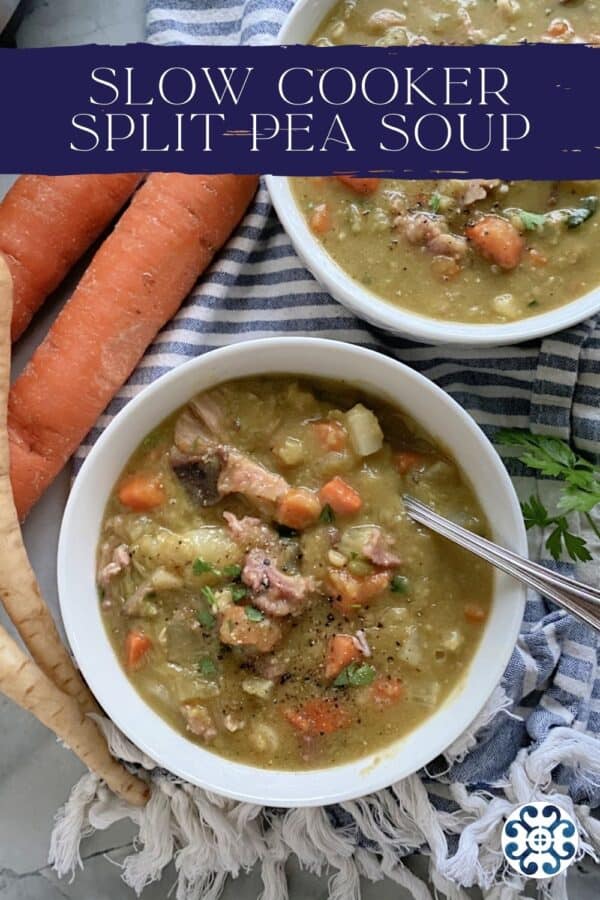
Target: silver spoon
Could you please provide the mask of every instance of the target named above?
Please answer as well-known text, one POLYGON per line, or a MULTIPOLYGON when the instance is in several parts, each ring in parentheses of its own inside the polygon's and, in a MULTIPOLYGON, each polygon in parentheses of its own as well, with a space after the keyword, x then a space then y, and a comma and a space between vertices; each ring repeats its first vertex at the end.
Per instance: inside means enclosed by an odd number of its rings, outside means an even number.
POLYGON ((460 526, 440 515, 425 504, 414 498, 406 495, 402 498, 409 517, 473 553, 518 580, 532 587, 595 629, 600 631, 600 590, 545 568, 460 526))

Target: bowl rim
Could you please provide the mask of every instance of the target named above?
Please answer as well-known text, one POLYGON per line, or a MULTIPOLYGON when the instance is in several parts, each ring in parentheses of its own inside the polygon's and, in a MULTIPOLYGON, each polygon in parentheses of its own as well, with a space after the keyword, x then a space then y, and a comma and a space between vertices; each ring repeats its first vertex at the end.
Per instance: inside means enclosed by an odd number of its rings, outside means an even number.
MULTIPOLYGON (((300 770, 270 770, 232 761, 194 744, 174 729, 139 695, 119 665, 101 619, 93 569, 99 529, 109 491, 137 443, 135 421, 143 416, 157 424, 167 416, 156 401, 159 396, 171 412, 193 395, 188 383, 202 381, 201 391, 230 379, 228 372, 235 359, 249 371, 236 377, 281 373, 311 375, 313 357, 319 352, 329 357, 324 366, 336 366, 333 356, 350 374, 369 362, 381 368, 364 381, 374 388, 387 377, 405 381, 405 391, 419 391, 421 406, 434 397, 433 406, 447 406, 448 413, 494 470, 505 505, 504 514, 510 526, 507 537, 516 552, 527 553, 525 530, 516 493, 500 458, 475 421, 437 385, 400 362, 375 351, 333 340, 307 337, 274 337, 243 341, 214 350, 183 363, 141 390, 115 417, 92 448, 76 478, 66 506, 59 537, 57 569, 60 607, 68 640, 83 675, 107 715, 134 744, 159 765, 197 786, 242 801, 280 807, 317 806, 353 799, 381 789, 421 769, 460 736, 480 712, 502 676, 517 639, 525 603, 525 589, 508 579, 511 605, 497 603, 503 591, 500 574, 495 578, 493 607, 470 669, 481 654, 485 641, 500 641, 493 659, 485 658, 484 678, 469 684, 468 674, 443 705, 405 737, 386 748, 349 763, 322 769, 300 770), (100 511, 89 501, 108 467, 112 471, 107 492, 101 487, 100 511), (491 633, 495 618, 502 622, 501 637, 491 633), (97 526, 86 524, 85 515, 91 506, 97 526), (93 546, 85 547, 87 530, 94 535, 93 546), (117 441, 128 444, 132 449, 113 449, 117 441), (89 572, 83 557, 92 554, 89 572), (279 356, 283 363, 274 366, 271 360, 279 356), (304 367, 294 360, 304 358, 304 367), (79 548, 74 560, 73 545, 79 548)), ((409 411, 431 433, 431 424, 409 411)))
MULTIPOLYGON (((479 347, 500 346, 528 341, 556 333, 580 323, 600 311, 600 284, 585 294, 551 310, 513 322, 473 324, 430 317, 392 304, 357 282, 337 263, 311 231, 294 198, 288 177, 267 175, 265 181, 277 215, 301 261, 314 277, 337 300, 360 318, 389 332, 424 343, 479 347)), ((281 44, 305 43, 312 31, 305 24, 309 15, 319 8, 321 19, 338 0, 298 0, 285 18, 275 42, 281 44)))

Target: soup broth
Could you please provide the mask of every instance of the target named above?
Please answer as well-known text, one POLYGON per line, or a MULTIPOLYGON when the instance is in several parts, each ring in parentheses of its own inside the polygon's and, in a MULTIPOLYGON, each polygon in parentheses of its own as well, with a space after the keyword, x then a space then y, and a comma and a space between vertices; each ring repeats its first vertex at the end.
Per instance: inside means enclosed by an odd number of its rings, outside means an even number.
POLYGON ((319 768, 345 762, 386 747, 432 714, 465 677, 488 614, 492 591, 492 575, 487 565, 410 521, 404 511, 402 496, 407 491, 474 531, 487 534, 487 524, 459 465, 395 407, 336 383, 281 377, 233 381, 196 397, 144 438, 123 472, 107 504, 98 553, 98 581, 103 619, 118 658, 140 695, 177 730, 222 756, 267 768, 288 769, 319 768))
MULTIPOLYGON (((473 323, 504 323, 543 313, 586 294, 600 283, 600 215, 596 215, 600 194, 600 181, 546 182, 503 182, 497 179, 406 181, 394 179, 331 178, 293 178, 294 195, 310 226, 332 258, 355 280, 390 303, 434 318, 473 323)), ((345 0, 335 6, 312 40, 321 47, 337 44, 413 45, 420 43, 516 43, 520 41, 577 42, 600 43, 600 0, 540 3, 535 0, 438 0, 420 3, 392 0, 384 5, 379 0, 345 0)))

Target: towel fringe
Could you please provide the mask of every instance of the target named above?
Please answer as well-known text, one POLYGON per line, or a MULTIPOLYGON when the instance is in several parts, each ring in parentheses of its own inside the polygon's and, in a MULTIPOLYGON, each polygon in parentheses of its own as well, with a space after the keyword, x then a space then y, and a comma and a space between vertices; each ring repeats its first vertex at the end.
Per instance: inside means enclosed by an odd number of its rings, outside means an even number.
MULTIPOLYGON (((491 900, 516 900, 523 895, 525 881, 506 867, 501 850, 501 832, 505 816, 519 803, 542 799, 560 803, 577 823, 580 837, 580 857, 588 856, 597 861, 600 854, 600 823, 585 804, 576 804, 550 781, 552 770, 563 764, 579 767, 595 782, 600 779, 600 743, 569 728, 555 727, 538 747, 519 751, 505 779, 495 787, 503 793, 473 790, 460 783, 448 784, 415 774, 375 794, 331 808, 264 809, 253 804, 239 803, 190 785, 157 768, 106 719, 100 723, 112 750, 121 753, 127 762, 151 771, 152 795, 145 809, 134 808, 120 800, 92 774, 84 774, 56 818, 48 859, 60 877, 73 876, 82 863, 80 845, 82 838, 95 830, 103 830, 122 818, 129 818, 138 826, 138 842, 121 867, 123 880, 139 895, 144 887, 160 878, 166 866, 174 860, 177 878, 175 900, 218 900, 227 879, 261 864, 263 887, 259 900, 288 900, 285 861, 295 855, 300 866, 316 874, 329 873, 329 900, 361 900, 360 877, 376 882, 386 876, 407 889, 416 900, 433 900, 430 889, 401 859, 418 850, 429 857, 429 878, 434 891, 452 900, 467 900, 466 889, 478 885, 491 900), (452 810, 438 808, 444 790, 452 810), (451 852, 448 838, 459 834, 458 842, 451 852)), ((567 900, 564 876, 539 884, 538 895, 549 900, 567 900)), ((494 716, 489 708, 480 715, 468 733, 455 743, 451 755, 472 744, 472 730, 488 725, 494 716)), ((498 714, 508 707, 498 691, 494 697, 498 714)))

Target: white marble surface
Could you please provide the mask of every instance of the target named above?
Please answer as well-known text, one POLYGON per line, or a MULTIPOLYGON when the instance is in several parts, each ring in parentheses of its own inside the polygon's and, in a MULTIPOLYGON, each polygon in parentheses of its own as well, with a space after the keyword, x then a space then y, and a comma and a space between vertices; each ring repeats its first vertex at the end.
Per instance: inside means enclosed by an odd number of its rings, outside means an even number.
MULTIPOLYGON (((126 900, 134 895, 120 880, 118 864, 131 850, 133 830, 123 823, 87 839, 82 848, 84 868, 73 881, 59 881, 47 865, 48 842, 53 816, 82 772, 81 764, 31 717, 0 696, 0 731, 3 737, 0 764, 0 900, 126 900)), ((90 43, 124 43, 143 39, 144 0, 24 0, 21 6, 23 17, 16 34, 17 46, 32 47, 90 43)), ((65 472, 31 514, 24 529, 28 550, 46 596, 56 604, 55 561, 58 528, 68 486, 68 476, 65 472)), ((49 301, 17 348, 14 373, 18 372, 43 335, 69 289, 68 284, 60 296, 49 301)), ((318 879, 290 865, 290 900, 327 897, 326 879, 318 879)), ((600 880, 579 868, 570 879, 570 897, 576 900, 591 900, 600 896, 600 880)), ((223 900, 252 900, 260 894, 260 878, 255 871, 228 885, 223 900)), ((364 887, 363 900, 402 900, 408 895, 387 881, 364 887)), ((161 881, 147 888, 142 900, 166 900, 173 885, 174 871, 167 871, 161 881)), ((0 175, 0 196, 13 179, 0 175)), ((415 858, 410 866, 423 872, 426 860, 415 858)))

